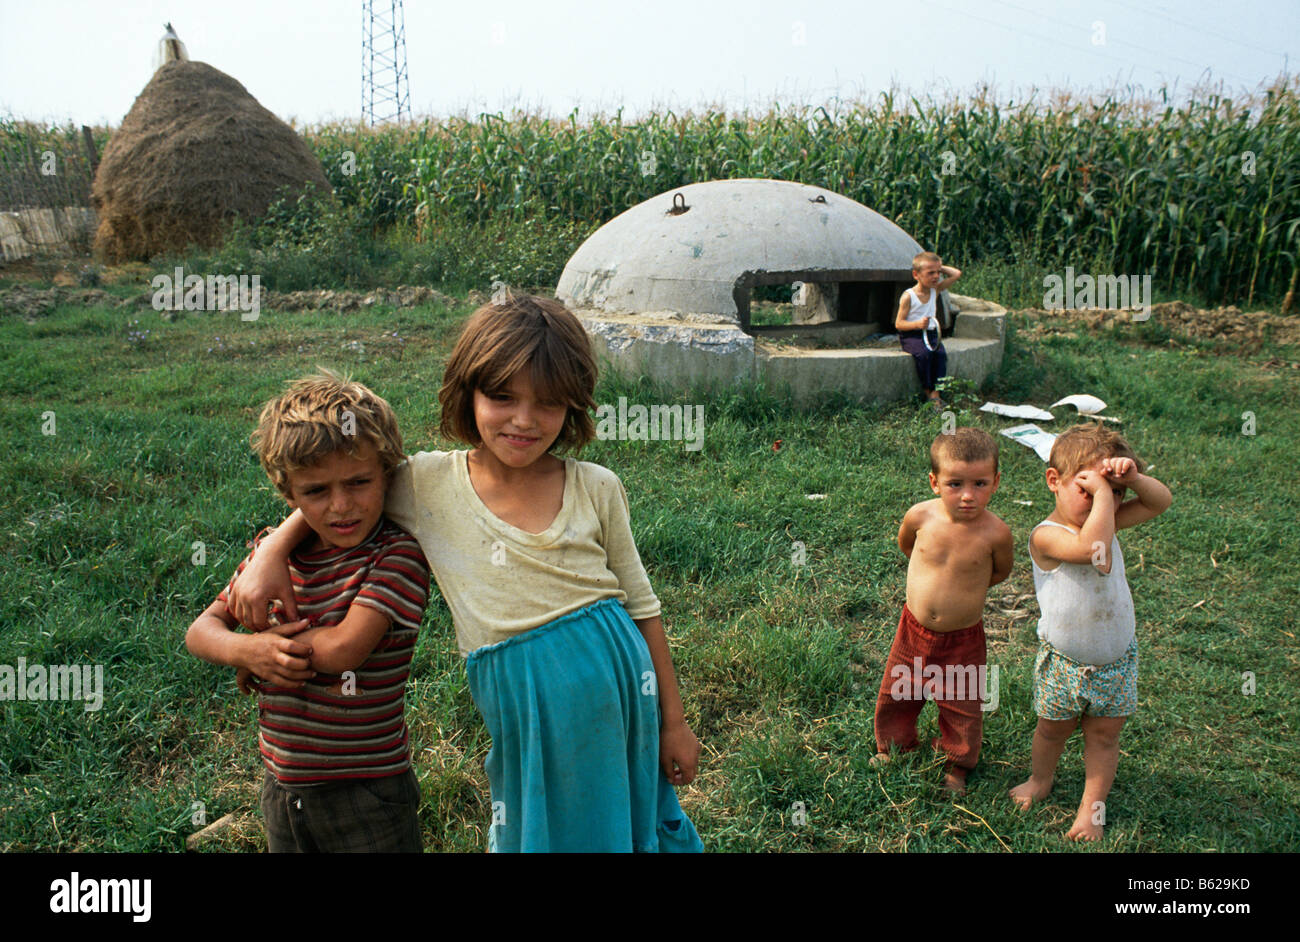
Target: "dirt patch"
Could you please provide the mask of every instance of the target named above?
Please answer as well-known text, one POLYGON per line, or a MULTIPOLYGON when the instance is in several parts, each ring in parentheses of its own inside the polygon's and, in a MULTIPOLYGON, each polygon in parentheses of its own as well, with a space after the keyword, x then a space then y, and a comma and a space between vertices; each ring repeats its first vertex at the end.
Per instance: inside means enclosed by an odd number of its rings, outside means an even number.
POLYGON ((0 316, 19 316, 30 322, 48 313, 54 308, 61 305, 122 307, 134 304, 131 300, 124 301, 120 298, 100 289, 85 289, 62 286, 40 289, 20 285, 0 292, 0 316))
MULTIPOLYGON (((1177 335, 1213 340, 1225 340, 1246 353, 1258 350, 1267 336, 1276 344, 1300 345, 1300 316, 1284 316, 1265 311, 1244 312, 1233 305, 1201 310, 1181 301, 1153 305, 1149 321, 1177 335)), ((452 307, 463 303, 478 306, 490 298, 481 291, 471 291, 464 302, 427 286, 421 285, 372 290, 367 292, 325 289, 284 292, 262 291, 261 310, 283 312, 312 311, 352 312, 383 304, 401 310, 428 305, 452 307)), ((101 289, 62 285, 42 289, 20 284, 0 291, 0 315, 18 315, 30 320, 44 315, 58 305, 69 305, 137 309, 150 308, 154 292, 150 288, 126 299, 101 289)), ((1019 332, 1029 338, 1077 333, 1082 327, 1093 331, 1111 323, 1130 323, 1132 312, 1109 310, 1061 310, 1025 309, 1011 312, 1019 321, 1019 332)), ((133 265, 104 271, 103 282, 111 284, 127 281, 147 281, 152 273, 144 265, 133 265)), ((898 348, 896 335, 873 335, 849 346, 898 348)), ((781 317, 781 305, 771 304, 774 317, 781 317)), ((161 312, 167 320, 183 312, 161 312)))
MULTIPOLYGON (((260 310, 282 312, 330 310, 342 313, 383 305, 404 309, 430 305, 450 307, 461 303, 456 299, 426 286, 399 286, 392 289, 379 289, 368 292, 321 290, 286 292, 262 292, 260 310)), ((151 307, 155 291, 151 289, 126 298, 95 288, 77 288, 58 285, 44 289, 19 285, 0 291, 0 316, 15 315, 31 321, 47 314, 57 306, 72 305, 83 307, 99 306, 137 310, 151 307)), ((171 320, 185 312, 162 311, 164 319, 171 320)))
MULTIPOLYGON (((1208 310, 1195 308, 1181 300, 1152 305, 1147 323, 1162 326, 1174 334, 1212 340, 1226 340, 1248 352, 1257 350, 1267 337, 1279 344, 1300 344, 1300 316, 1284 316, 1265 311, 1244 312, 1235 306, 1224 306, 1208 310)), ((1074 332, 1081 326, 1095 330, 1107 324, 1132 322, 1134 312, 1111 310, 1060 310, 1024 309, 1012 312, 1016 316, 1029 318, 1030 324, 1019 329, 1030 338, 1074 332)))
POLYGON ((399 286, 393 289, 380 289, 366 293, 349 291, 321 290, 309 290, 284 293, 266 292, 262 303, 265 308, 278 311, 333 310, 341 312, 368 308, 378 304, 384 304, 399 308, 409 308, 432 304, 447 307, 460 303, 455 299, 426 286, 399 286))

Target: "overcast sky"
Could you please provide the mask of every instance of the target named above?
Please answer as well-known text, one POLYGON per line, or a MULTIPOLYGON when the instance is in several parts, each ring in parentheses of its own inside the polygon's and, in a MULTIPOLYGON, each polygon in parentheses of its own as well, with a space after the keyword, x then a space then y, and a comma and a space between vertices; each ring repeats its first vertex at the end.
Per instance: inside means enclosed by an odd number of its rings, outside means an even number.
MULTIPOLYGON (((892 86, 941 97, 991 82, 1003 99, 1031 89, 1158 88, 1163 82, 1183 92, 1208 77, 1233 93, 1272 81, 1284 70, 1300 36, 1300 3, 1290 0, 1246 2, 1106 0, 1002 0, 884 3, 867 0, 637 0, 484 0, 475 3, 407 0, 404 8, 411 104, 416 117, 526 108, 566 115, 572 108, 609 111, 622 105, 630 116, 651 108, 764 107, 771 102, 823 104, 836 98, 871 97, 892 86)), ((119 2, 0 0, 0 113, 28 119, 118 124, 149 79, 164 21, 171 21, 191 55, 237 78, 265 107, 300 124, 361 116, 362 0, 127 0, 119 2)))

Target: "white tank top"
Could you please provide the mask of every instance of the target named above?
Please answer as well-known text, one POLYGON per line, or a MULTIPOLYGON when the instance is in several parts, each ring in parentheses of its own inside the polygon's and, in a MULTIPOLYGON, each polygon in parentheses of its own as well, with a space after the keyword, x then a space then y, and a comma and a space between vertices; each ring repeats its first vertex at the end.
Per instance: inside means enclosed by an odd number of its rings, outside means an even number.
POLYGON ((906 320, 913 321, 919 320, 922 315, 929 321, 922 335, 923 342, 928 350, 932 351, 937 348, 930 345, 929 330, 939 331, 939 324, 936 314, 936 302, 937 292, 931 289, 928 302, 922 303, 913 288, 906 290, 911 299, 911 304, 906 320))
MULTIPOLYGON (((1090 563, 1061 563, 1051 571, 1040 569, 1030 552, 1036 594, 1041 613, 1037 631, 1038 637, 1069 658, 1082 664, 1101 665, 1112 663, 1122 657, 1135 636, 1135 615, 1118 538, 1113 536, 1111 546, 1112 566, 1109 574, 1103 574, 1090 563)), ((1078 535, 1073 528, 1051 521, 1044 521, 1038 525, 1058 526, 1078 535)))

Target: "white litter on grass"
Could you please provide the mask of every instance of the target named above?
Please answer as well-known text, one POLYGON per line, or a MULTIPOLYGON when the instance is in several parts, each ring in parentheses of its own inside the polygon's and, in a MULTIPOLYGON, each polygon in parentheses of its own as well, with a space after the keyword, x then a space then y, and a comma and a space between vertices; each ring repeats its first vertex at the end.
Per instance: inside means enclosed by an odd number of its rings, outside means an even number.
POLYGON ((809 500, 821 500, 826 499, 827 495, 823 494, 807 494, 806 497, 809 500))
POLYGON ((1014 440, 1032 449, 1046 463, 1049 459, 1052 446, 1056 439, 1057 435, 1045 431, 1033 424, 1026 424, 1001 430, 1001 434, 1014 440))
POLYGON ((1094 415, 1106 408, 1106 403, 1094 396, 1086 394, 1075 394, 1063 398, 1052 404, 1050 408, 1054 408, 1061 405, 1074 405, 1081 415, 1094 415))
POLYGON ((1051 413, 1032 405, 1023 405, 1013 406, 990 402, 986 402, 980 407, 980 411, 1011 417, 1051 421, 1055 418, 1051 413))
POLYGON ((1032 506, 1034 502, 1026 500, 1016 500, 1015 503, 1026 506, 1032 506))

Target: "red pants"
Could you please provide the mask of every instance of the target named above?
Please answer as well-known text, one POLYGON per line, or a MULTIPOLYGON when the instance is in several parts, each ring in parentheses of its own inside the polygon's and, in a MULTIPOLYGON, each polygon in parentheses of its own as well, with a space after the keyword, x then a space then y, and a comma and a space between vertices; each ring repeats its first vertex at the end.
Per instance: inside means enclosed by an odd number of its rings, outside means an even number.
POLYGON ((916 722, 926 699, 933 698, 939 711, 940 738, 950 765, 968 771, 975 767, 981 746, 982 732, 981 692, 986 650, 982 619, 970 627, 950 632, 935 632, 920 624, 905 604, 886 665, 876 705, 875 732, 878 752, 888 752, 891 744, 903 752, 917 746, 916 722), (939 670, 925 671, 931 664, 939 670))

